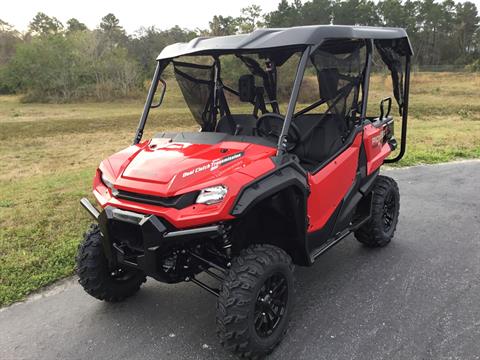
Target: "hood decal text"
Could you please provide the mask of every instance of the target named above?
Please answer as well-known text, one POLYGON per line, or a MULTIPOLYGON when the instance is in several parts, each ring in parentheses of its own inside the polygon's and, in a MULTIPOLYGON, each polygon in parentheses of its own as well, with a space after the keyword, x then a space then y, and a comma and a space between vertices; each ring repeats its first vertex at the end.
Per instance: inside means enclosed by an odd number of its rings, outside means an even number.
POLYGON ((222 158, 213 160, 209 163, 203 165, 190 170, 186 171, 182 174, 182 178, 183 178, 208 170, 213 171, 222 166, 243 156, 244 154, 243 152, 239 152, 222 158))

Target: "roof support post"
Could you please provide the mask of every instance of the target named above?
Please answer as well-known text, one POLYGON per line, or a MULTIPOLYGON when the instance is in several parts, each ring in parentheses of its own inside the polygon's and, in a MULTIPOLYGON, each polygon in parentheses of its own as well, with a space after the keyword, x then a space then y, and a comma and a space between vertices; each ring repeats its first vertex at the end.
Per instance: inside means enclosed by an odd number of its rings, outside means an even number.
POLYGON ((281 134, 278 141, 277 150, 277 156, 283 155, 287 150, 287 137, 289 129, 293 116, 300 89, 308 59, 310 55, 312 50, 311 45, 304 50, 296 72, 294 83, 287 110, 281 134))
POLYGON ((362 108, 360 120, 361 122, 365 121, 366 117, 367 108, 369 92, 369 87, 371 70, 373 51, 373 40, 369 38, 366 42, 367 56, 367 60, 365 72, 363 81, 362 98, 362 108))
POLYGON ((212 129, 205 129, 208 131, 213 131, 216 126, 219 97, 220 78, 221 64, 219 59, 217 55, 215 58, 214 56, 214 85, 212 101, 211 119, 210 120, 214 128, 212 129))
POLYGON ((152 103, 154 96, 156 92, 159 80, 161 69, 160 65, 160 61, 157 61, 155 71, 148 93, 147 97, 141 117, 138 125, 133 143, 133 146, 137 144, 141 141, 143 134, 144 128, 146 124, 148 116, 152 103))

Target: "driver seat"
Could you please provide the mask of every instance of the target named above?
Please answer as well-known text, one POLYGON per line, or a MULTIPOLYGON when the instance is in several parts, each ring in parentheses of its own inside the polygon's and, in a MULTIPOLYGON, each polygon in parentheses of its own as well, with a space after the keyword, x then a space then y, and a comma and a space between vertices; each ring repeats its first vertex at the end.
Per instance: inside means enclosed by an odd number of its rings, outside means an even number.
POLYGON ((265 108, 265 104, 258 101, 259 99, 263 100, 263 88, 257 87, 255 85, 255 79, 253 75, 249 74, 240 76, 238 84, 238 95, 240 101, 252 104, 255 106, 254 114, 236 114, 236 115, 228 113, 221 117, 217 123, 216 132, 226 133, 232 135, 256 136, 256 123, 257 125, 256 109, 260 108, 263 114, 265 108))

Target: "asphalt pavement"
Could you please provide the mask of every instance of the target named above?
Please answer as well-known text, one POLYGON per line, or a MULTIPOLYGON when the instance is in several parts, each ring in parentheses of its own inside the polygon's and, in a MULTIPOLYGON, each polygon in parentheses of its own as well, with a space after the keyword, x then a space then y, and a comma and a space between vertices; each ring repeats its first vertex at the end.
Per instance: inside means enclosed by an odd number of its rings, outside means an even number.
MULTIPOLYGON (((386 248, 373 250, 363 247, 351 236, 319 258, 313 267, 296 269, 297 300, 288 335, 269 359, 480 359, 480 160, 433 166, 421 166, 384 172, 399 182, 401 197, 401 215, 394 241, 386 248)), ((74 277, 45 292, 35 295, 28 300, 0 310, 0 360, 17 359, 224 359, 235 358, 221 348, 215 334, 215 298, 192 284, 165 285, 149 280, 137 295, 120 304, 107 304, 89 297, 76 282, 74 277)))

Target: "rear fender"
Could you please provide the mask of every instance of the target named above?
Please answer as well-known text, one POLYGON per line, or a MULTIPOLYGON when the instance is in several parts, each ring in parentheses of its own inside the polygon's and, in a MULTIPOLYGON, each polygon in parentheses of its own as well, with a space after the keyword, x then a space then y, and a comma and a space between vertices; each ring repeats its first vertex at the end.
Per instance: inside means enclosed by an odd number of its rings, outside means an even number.
POLYGON ((384 163, 385 159, 389 156, 392 151, 392 145, 387 141, 386 134, 386 124, 382 124, 377 127, 371 124, 369 124, 364 127, 363 141, 365 148, 367 160, 367 175, 371 174, 375 171, 384 163))

